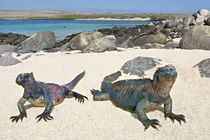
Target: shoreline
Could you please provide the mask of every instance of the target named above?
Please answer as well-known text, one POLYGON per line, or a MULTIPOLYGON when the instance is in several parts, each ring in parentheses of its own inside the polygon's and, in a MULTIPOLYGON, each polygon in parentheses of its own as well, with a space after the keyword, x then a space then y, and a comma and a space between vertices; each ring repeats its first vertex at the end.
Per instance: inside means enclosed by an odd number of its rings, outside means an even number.
POLYGON ((80 19, 100 19, 98 20, 105 18, 117 20, 119 19, 120 20, 144 20, 145 17, 147 21, 148 20, 147 18, 153 19, 155 20, 167 18, 180 17, 185 17, 191 15, 189 14, 173 14, 161 13, 163 14, 155 13, 100 13, 80 12, 65 11, 51 10, 0 10, 0 19, 43 19, 47 19, 51 20, 56 19, 80 19))
POLYGON ((15 18, 1 19, 0 17, 0 20, 108 20, 106 21, 110 20, 112 20, 116 21, 114 20, 119 21, 149 21, 152 19, 148 17, 146 18, 141 18, 135 17, 137 18, 93 18, 81 19, 83 18, 79 19, 34 19, 20 18, 15 18))
POLYGON ((148 21, 152 19, 148 17, 146 18, 140 18, 136 17, 134 18, 97 18, 83 19, 74 19, 77 20, 111 20, 124 21, 148 21))

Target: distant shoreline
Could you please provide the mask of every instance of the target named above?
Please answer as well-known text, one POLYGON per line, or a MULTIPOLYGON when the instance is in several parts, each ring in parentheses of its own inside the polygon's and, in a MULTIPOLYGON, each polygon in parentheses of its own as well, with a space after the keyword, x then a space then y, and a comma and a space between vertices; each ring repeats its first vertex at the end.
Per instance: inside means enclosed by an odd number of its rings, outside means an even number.
POLYGON ((150 18, 93 18, 89 19, 74 19, 77 20, 117 20, 130 21, 148 21, 152 19, 150 18))
POLYGON ((73 19, 91 20, 156 20, 165 18, 182 17, 189 16, 189 14, 161 14, 141 13, 126 13, 128 14, 111 13, 99 14, 95 13, 81 12, 63 11, 51 10, 0 10, 0 19, 12 19, 16 20, 21 19, 47 19, 51 20, 58 19, 65 19, 69 20, 73 19))
POLYGON ((29 18, 31 19, 23 18, 2 18, 4 19, 0 18, 0 20, 102 20, 106 21, 104 20, 110 21, 108 20, 119 21, 149 21, 152 19, 150 18, 93 18, 81 19, 83 18, 79 19, 59 19, 51 18, 53 19, 45 18, 47 19, 43 18, 39 19, 35 19, 29 18))

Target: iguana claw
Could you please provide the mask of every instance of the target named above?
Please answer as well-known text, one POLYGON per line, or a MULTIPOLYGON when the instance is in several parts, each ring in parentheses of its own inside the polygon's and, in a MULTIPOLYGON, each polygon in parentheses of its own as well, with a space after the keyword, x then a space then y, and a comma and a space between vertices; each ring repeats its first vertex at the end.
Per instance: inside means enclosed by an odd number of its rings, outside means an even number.
POLYGON ((27 119, 27 114, 26 113, 22 113, 16 116, 11 116, 10 118, 12 121, 13 123, 15 120, 16 124, 20 118, 21 122, 25 116, 27 119))

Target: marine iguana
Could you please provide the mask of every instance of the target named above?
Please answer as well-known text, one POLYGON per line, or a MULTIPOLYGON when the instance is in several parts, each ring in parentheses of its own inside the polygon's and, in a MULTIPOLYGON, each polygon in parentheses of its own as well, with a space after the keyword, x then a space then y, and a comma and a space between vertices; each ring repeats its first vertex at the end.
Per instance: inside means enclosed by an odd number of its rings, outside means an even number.
POLYGON ((46 121, 48 120, 52 120, 53 118, 50 114, 54 106, 59 104, 62 103, 65 98, 73 98, 77 99, 80 103, 83 103, 85 99, 89 99, 87 97, 73 91, 72 92, 73 89, 80 80, 84 77, 85 73, 84 71, 77 76, 70 82, 68 84, 64 85, 61 86, 53 83, 46 83, 38 81, 36 81, 33 75, 33 73, 27 73, 19 74, 16 79, 16 83, 24 88, 24 93, 22 97, 19 100, 17 104, 20 113, 19 115, 10 117, 13 123, 15 120, 17 123, 20 118, 21 122, 24 117, 28 118, 26 112, 24 108, 24 105, 26 101, 30 102, 33 106, 41 107, 45 107, 45 108, 44 112, 36 117, 38 123, 42 118, 46 121))
POLYGON ((158 68, 153 77, 153 80, 149 79, 143 79, 123 80, 114 82, 117 78, 121 76, 121 72, 119 71, 105 77, 101 85, 101 91, 97 90, 90 90, 93 96, 93 100, 98 101, 102 101, 109 100, 116 106, 127 111, 137 114, 139 120, 144 126, 146 130, 150 126, 158 130, 157 126, 160 126, 159 121, 155 119, 149 119, 145 113, 155 108, 164 104, 164 108, 165 120, 168 116, 173 122, 176 120, 181 124, 181 120, 185 122, 185 116, 181 114, 179 115, 172 113, 172 100, 169 93, 177 77, 177 73, 175 67, 171 65, 167 65, 164 67, 158 68))

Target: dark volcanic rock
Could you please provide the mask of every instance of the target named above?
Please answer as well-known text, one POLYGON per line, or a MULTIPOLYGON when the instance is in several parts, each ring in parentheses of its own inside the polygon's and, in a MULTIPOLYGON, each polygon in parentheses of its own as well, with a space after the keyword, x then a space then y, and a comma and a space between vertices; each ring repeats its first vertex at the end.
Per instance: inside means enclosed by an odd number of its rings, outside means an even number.
POLYGON ((210 78, 210 58, 206 59, 203 60, 199 63, 194 66, 194 67, 198 67, 198 68, 200 72, 200 76, 203 77, 210 78))
POLYGON ((151 34, 156 33, 156 30, 155 25, 151 25, 147 24, 149 25, 139 25, 135 27, 130 28, 120 27, 114 26, 116 27, 111 28, 107 28, 99 29, 98 31, 104 34, 105 35, 114 35, 116 38, 117 42, 116 42, 118 47, 122 47, 126 48, 129 47, 133 47, 133 39, 142 34, 151 34))
POLYGON ((161 63, 158 63, 162 60, 148 57, 144 57, 138 56, 140 57, 137 57, 133 59, 126 62, 121 68, 121 69, 124 73, 132 75, 136 75, 140 77, 144 76, 145 75, 144 71, 154 68, 157 65, 161 63))
POLYGON ((8 34, 0 33, 0 45, 9 45, 7 44, 12 45, 16 45, 16 46, 20 45, 21 42, 28 38, 29 37, 21 34, 7 33, 8 34))

